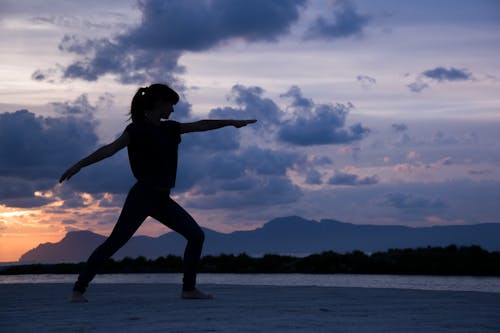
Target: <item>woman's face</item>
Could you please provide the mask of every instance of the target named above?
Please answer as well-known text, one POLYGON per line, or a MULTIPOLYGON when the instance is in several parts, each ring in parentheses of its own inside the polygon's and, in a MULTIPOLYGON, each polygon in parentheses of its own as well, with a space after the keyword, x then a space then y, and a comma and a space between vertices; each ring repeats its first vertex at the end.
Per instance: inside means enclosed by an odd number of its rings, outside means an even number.
POLYGON ((171 102, 163 101, 158 101, 155 106, 155 107, 152 112, 155 114, 153 115, 157 117, 160 119, 168 119, 171 113, 174 112, 173 106, 171 102))

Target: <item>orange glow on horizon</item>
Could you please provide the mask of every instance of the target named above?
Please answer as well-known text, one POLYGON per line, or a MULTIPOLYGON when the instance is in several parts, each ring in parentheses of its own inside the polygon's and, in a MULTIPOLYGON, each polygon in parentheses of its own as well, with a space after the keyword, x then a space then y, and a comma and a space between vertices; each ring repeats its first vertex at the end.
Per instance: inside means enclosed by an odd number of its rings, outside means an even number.
MULTIPOLYGON (((55 198, 55 202, 36 208, 16 208, 0 205, 0 262, 13 262, 18 261, 21 255, 45 242, 58 242, 65 236, 68 231, 83 229, 106 234, 113 225, 104 222, 114 220, 116 213, 116 207, 99 207, 100 202, 87 193, 79 193, 83 202, 83 207, 60 209, 65 203, 52 192, 40 192, 36 191, 35 196, 50 198, 55 198)), ((105 195, 103 200, 110 200, 111 195, 105 195)))
POLYGON ((22 254, 41 243, 57 241, 64 233, 64 229, 59 227, 57 224, 49 223, 50 219, 43 213, 43 209, 19 209, 8 207, 4 205, 0 205, 0 262, 8 262, 17 261, 22 254))

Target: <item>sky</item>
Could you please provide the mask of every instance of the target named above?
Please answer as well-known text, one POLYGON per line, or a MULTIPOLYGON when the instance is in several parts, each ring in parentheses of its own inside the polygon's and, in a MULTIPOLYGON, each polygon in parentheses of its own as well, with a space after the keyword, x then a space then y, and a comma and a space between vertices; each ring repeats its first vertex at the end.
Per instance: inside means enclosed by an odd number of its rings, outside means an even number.
MULTIPOLYGON (((359 224, 405 225, 415 227, 500 222, 500 2, 492 0, 462 1, 277 0, 61 1, 0 1, 0 261, 16 261, 20 255, 39 244, 59 241, 68 231, 89 230, 106 235, 111 231, 129 188, 134 183, 125 150, 104 161, 88 167, 62 185, 56 181, 69 166, 119 136, 128 123, 129 102, 138 88, 156 82, 168 83, 182 95, 171 119, 181 122, 202 119, 259 119, 257 124, 240 129, 226 128, 211 132, 186 134, 182 139, 177 184, 172 195, 204 227, 223 232, 256 229, 275 217, 298 215, 312 220, 330 219, 359 224)), ((136 234, 158 236, 170 230, 149 218, 136 234)))

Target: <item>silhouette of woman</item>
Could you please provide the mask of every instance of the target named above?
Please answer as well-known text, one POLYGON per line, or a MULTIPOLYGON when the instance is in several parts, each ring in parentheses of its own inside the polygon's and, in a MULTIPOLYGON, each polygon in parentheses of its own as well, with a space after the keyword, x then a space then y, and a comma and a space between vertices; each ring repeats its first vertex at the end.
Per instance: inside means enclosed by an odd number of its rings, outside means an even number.
POLYGON ((58 182, 68 180, 82 168, 111 156, 127 146, 131 170, 137 181, 129 192, 117 222, 108 238, 90 255, 74 286, 70 299, 71 302, 88 302, 83 295, 101 264, 119 250, 133 235, 147 217, 151 216, 166 226, 179 233, 187 239, 183 262, 183 284, 181 297, 185 299, 211 299, 211 295, 202 292, 196 288, 196 275, 204 240, 204 233, 194 219, 170 197, 170 189, 175 186, 178 152, 178 146, 181 141, 181 134, 218 129, 227 126, 242 127, 257 121, 255 120, 204 120, 188 123, 183 123, 167 120, 173 111, 173 107, 179 100, 179 95, 165 84, 153 84, 148 87, 138 89, 132 101, 130 114, 132 123, 127 126, 121 136, 113 142, 100 148, 65 171, 58 182))

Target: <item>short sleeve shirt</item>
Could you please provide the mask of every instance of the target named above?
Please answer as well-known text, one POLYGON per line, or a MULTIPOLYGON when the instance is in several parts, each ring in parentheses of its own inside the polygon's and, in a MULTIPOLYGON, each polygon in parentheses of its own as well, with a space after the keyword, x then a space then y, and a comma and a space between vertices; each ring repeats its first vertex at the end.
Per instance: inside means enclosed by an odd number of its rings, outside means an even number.
POLYGON ((180 123, 173 121, 162 121, 158 127, 146 121, 136 121, 128 125, 126 129, 130 137, 130 142, 128 146, 128 153, 131 169, 134 176, 139 182, 157 187, 166 188, 172 188, 175 186, 178 158, 178 146, 181 142, 180 123))

